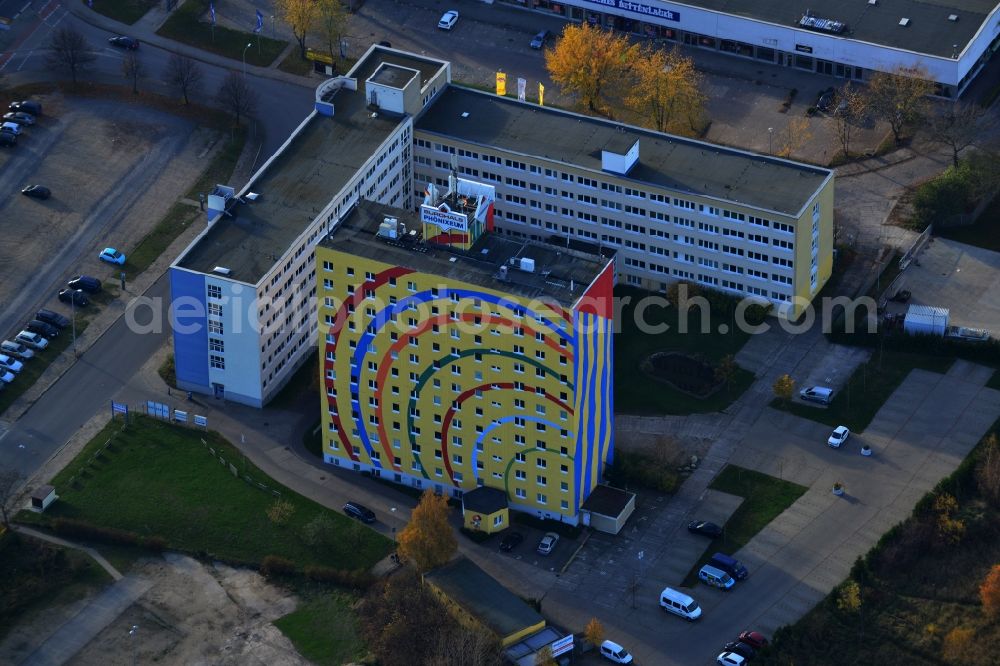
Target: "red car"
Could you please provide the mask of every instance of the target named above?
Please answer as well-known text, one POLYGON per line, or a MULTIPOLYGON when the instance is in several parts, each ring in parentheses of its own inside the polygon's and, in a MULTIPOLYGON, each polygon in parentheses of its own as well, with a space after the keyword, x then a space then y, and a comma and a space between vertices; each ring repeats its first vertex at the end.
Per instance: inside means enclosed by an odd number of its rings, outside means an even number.
POLYGON ((738 641, 748 644, 756 650, 758 650, 764 647, 768 644, 768 640, 760 633, 756 631, 744 631, 738 635, 738 641))

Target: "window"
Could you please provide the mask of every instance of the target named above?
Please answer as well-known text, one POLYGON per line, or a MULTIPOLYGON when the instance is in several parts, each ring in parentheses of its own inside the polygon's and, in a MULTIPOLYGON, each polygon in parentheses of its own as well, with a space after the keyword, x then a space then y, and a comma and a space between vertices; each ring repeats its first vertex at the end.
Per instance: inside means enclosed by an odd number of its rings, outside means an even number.
POLYGON ((222 356, 214 355, 210 355, 210 366, 213 368, 225 370, 225 361, 222 356))
POLYGON ((207 285, 207 294, 209 298, 213 298, 222 299, 222 291, 221 286, 217 285, 207 285))
POLYGON ((209 333, 220 334, 220 335, 224 333, 223 327, 223 323, 221 322, 209 320, 208 323, 208 327, 209 333))
POLYGON ((223 312, 222 305, 213 303, 208 303, 208 314, 212 316, 223 316, 223 312))
POLYGON ((220 339, 216 338, 209 338, 209 347, 210 351, 220 352, 224 352, 224 341, 220 339))

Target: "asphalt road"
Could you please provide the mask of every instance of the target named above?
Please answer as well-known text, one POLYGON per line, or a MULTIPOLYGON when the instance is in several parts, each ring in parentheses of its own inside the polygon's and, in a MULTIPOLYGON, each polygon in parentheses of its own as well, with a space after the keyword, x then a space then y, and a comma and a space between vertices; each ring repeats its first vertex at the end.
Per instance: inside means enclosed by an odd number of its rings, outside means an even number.
MULTIPOLYGON (((14 468, 27 476, 34 472, 88 420, 101 409, 107 409, 110 415, 110 399, 164 343, 168 336, 168 327, 164 325, 159 332, 139 335, 129 330, 127 323, 131 318, 127 313, 113 324, 93 345, 19 420, 0 435, 0 469, 14 468)), ((158 305, 160 321, 167 322, 166 305, 169 294, 169 282, 165 274, 143 294, 158 305)), ((144 324, 152 321, 153 313, 149 306, 141 306, 135 310, 131 302, 126 308, 133 311, 135 323, 144 324)))

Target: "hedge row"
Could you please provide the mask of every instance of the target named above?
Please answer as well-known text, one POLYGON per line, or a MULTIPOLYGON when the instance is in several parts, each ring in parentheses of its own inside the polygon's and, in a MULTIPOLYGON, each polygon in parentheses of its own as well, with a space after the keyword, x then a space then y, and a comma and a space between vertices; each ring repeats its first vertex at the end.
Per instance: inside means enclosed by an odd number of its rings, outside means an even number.
POLYGON ((301 575, 310 580, 317 582, 330 583, 353 588, 365 588, 371 585, 374 579, 370 573, 364 570, 348 570, 317 566, 308 566, 300 570, 294 562, 284 557, 270 555, 262 559, 260 566, 260 573, 270 579, 301 575))
POLYGON ((51 523, 52 530, 58 535, 114 544, 136 546, 146 548, 156 552, 161 552, 167 548, 168 543, 165 538, 158 536, 152 536, 146 537, 134 532, 94 525, 80 520, 65 518, 56 518, 51 523))

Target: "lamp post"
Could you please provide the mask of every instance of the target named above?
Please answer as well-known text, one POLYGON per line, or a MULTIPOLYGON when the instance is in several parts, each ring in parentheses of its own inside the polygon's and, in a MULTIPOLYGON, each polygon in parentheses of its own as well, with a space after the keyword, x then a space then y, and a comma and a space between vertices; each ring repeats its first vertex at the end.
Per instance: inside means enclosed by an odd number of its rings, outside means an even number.
POLYGON ((244 80, 246 77, 246 52, 252 45, 252 43, 247 43, 243 51, 242 58, 243 56, 243 74, 244 80))
POLYGON ((136 664, 137 657, 136 650, 136 636, 138 628, 138 625, 132 625, 129 631, 130 641, 132 648, 132 662, 133 666, 136 664))
POLYGON ((768 127, 769 143, 769 155, 773 154, 772 145, 773 134, 774 128, 772 127, 768 127))

